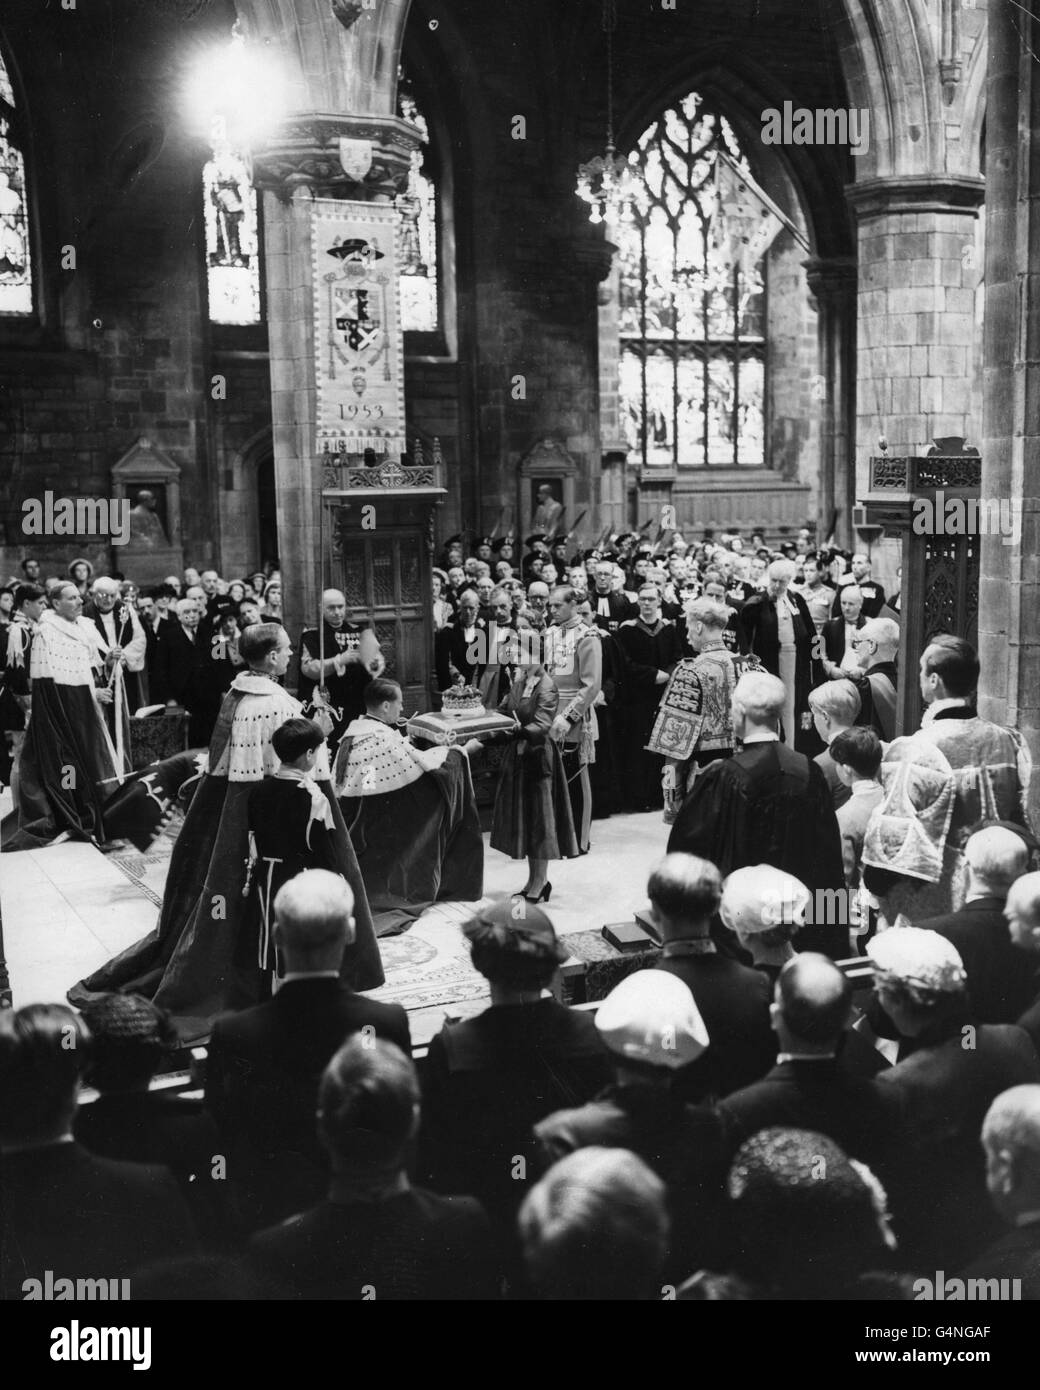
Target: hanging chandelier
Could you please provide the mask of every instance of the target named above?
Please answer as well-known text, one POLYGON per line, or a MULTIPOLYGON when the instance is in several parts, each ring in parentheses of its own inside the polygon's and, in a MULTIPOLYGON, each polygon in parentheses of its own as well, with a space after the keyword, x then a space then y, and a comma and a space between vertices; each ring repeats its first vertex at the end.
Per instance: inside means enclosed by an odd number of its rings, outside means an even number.
POLYGON ((640 186, 640 179, 629 158, 618 154, 614 144, 613 107, 613 36, 617 23, 616 0, 603 0, 602 26, 606 37, 607 65, 607 115, 605 153, 585 163, 580 164, 577 173, 576 195, 590 206, 589 219, 593 224, 626 220, 631 214, 631 203, 640 186))

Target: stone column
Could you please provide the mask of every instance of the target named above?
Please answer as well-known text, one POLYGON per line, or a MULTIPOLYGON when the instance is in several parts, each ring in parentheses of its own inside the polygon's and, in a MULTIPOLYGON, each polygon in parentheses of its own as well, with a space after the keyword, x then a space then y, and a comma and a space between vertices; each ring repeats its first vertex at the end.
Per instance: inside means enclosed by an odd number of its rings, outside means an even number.
POLYGON ((254 178, 263 196, 274 457, 279 542, 286 626, 295 640, 301 628, 316 621, 322 577, 320 562, 320 513, 321 467, 315 452, 316 404, 314 318, 310 205, 312 196, 363 201, 389 201, 407 181, 410 153, 419 141, 414 128, 396 117, 296 114, 254 162, 254 178), (347 176, 339 160, 339 137, 372 142, 373 158, 369 172, 360 180, 347 176))
MULTIPOLYGON (((984 408, 982 498, 1020 500, 1023 508, 1020 542, 1008 546, 999 534, 982 537, 979 626, 979 644, 982 667, 979 706, 982 715, 1018 728, 1027 738, 1036 764, 1040 765, 1040 519, 1037 498, 1040 463, 1040 173, 1034 148, 1040 129, 1040 84, 1034 55, 1040 42, 1040 22, 1029 6, 990 5, 988 19, 987 165, 984 366, 984 408)), ((1040 779, 1034 777, 1031 810, 1034 820, 1040 810, 1040 779)))
POLYGON ((867 462, 883 432, 894 455, 925 453, 935 437, 964 436, 976 443, 983 423, 971 418, 973 314, 975 220, 984 195, 984 180, 962 174, 878 177, 849 186, 847 193, 858 221, 858 290, 856 430, 859 493, 865 491, 867 462))
POLYGON ((855 350, 857 265, 853 258, 840 257, 831 259, 812 259, 806 263, 807 282, 818 307, 819 372, 825 393, 822 412, 817 521, 817 539, 822 543, 829 535, 832 517, 837 515, 835 535, 839 544, 849 546, 851 534, 851 508, 855 498, 855 469, 851 445, 855 406, 855 350))

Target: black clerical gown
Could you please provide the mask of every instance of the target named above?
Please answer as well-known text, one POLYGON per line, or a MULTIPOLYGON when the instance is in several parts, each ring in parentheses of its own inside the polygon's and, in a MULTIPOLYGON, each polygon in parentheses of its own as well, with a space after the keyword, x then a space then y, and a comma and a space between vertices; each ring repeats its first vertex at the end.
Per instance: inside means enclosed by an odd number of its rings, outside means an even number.
POLYGON ((621 757, 621 785, 626 804, 633 810, 655 809, 662 805, 661 776, 663 761, 659 754, 647 752, 646 748, 665 686, 656 682, 661 670, 671 674, 681 655, 678 631, 672 623, 660 621, 651 628, 638 618, 621 624, 613 638, 624 655, 625 665, 616 706, 619 728, 618 744, 621 757))
MULTIPOLYGON (((343 676, 331 672, 321 683, 327 691, 334 714, 334 726, 327 740, 330 750, 335 751, 348 724, 365 713, 364 691, 372 676, 364 665, 355 660, 347 663, 343 676)), ((324 657, 326 661, 342 653, 355 654, 359 649, 361 634, 370 627, 370 623, 355 624, 345 621, 338 629, 324 622, 324 657)), ((318 660, 320 652, 319 632, 316 628, 304 630, 301 636, 301 660, 306 657, 318 660)), ((304 676, 301 669, 298 688, 298 698, 306 705, 311 699, 318 683, 304 676)))
POLYGON ((844 881, 840 835, 829 786, 818 764, 775 741, 751 743, 730 759, 712 764, 699 775, 676 820, 668 842, 668 851, 696 854, 715 864, 723 877, 741 867, 767 863, 796 877, 814 894, 814 924, 800 931, 794 941, 798 949, 818 949, 839 958, 848 954, 847 916, 840 915, 844 881), (820 890, 834 890, 837 896, 827 899, 820 890))
MULTIPOLYGON (((795 610, 792 614, 795 648, 794 710, 797 727, 795 745, 798 749, 813 756, 821 750, 820 740, 813 726, 807 699, 814 683, 817 663, 813 655, 816 629, 804 599, 800 594, 789 590, 787 597, 795 610)), ((765 592, 750 598, 742 609, 738 620, 742 649, 748 654, 756 655, 771 674, 780 677, 780 643, 776 604, 765 592)))

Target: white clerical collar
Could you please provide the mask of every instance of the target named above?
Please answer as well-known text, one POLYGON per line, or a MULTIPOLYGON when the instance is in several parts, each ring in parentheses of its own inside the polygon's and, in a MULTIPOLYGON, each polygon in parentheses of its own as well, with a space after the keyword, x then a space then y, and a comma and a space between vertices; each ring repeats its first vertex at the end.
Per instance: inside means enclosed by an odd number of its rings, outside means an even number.
POLYGON ((321 971, 309 971, 287 972, 279 981, 280 988, 291 982, 327 978, 340 979, 338 970, 323 970, 321 971))
POLYGON ((929 704, 922 718, 922 725, 928 724, 935 718, 937 714, 948 709, 961 708, 970 708, 970 699, 965 697, 949 697, 936 700, 929 704))
POLYGON ((779 742, 779 736, 777 733, 764 730, 757 730, 747 735, 742 739, 742 743, 746 746, 750 744, 769 742, 774 741, 779 742))
POLYGON ((777 1064, 788 1062, 832 1062, 835 1058, 835 1053, 821 1054, 800 1054, 793 1052, 780 1052, 777 1057, 777 1064))

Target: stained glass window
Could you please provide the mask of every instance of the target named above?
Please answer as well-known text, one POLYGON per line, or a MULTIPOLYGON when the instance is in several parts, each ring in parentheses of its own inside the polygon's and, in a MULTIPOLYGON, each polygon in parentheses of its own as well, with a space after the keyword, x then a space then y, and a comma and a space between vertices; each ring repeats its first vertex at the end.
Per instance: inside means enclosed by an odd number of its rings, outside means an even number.
POLYGON ((32 265, 28 215, 25 161, 13 88, 8 71, 0 53, 0 316, 32 315, 33 309, 32 265))
POLYGON ((619 247, 620 398, 623 424, 634 458, 646 465, 692 466, 763 465, 765 461, 765 262, 733 266, 726 249, 732 243, 716 200, 715 163, 722 150, 744 174, 750 172, 729 122, 692 93, 666 112, 640 137, 635 150, 646 181, 628 220, 611 229, 610 237, 619 247))
POLYGON ((424 143, 412 153, 408 187, 396 200, 402 218, 399 275, 402 329, 406 332, 437 332, 439 325, 437 191, 431 167, 428 123, 419 106, 408 78, 399 70, 398 89, 398 115, 419 131, 424 143))
POLYGON ((215 147, 213 157, 204 167, 203 178, 209 312, 211 323, 247 325, 261 322, 260 275, 257 198, 246 162, 224 142, 215 147))

